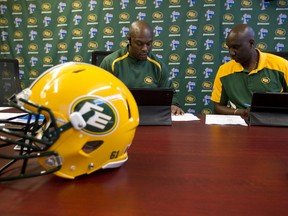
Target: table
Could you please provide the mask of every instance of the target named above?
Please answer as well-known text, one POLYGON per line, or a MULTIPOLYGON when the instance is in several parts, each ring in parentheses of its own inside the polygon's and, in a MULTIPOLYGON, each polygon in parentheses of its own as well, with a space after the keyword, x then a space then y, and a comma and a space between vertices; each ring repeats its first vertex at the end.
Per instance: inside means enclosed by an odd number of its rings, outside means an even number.
POLYGON ((226 215, 233 216, 288 215, 288 132, 287 128, 274 127, 205 125, 205 115, 200 115, 200 121, 180 122, 173 122, 173 126, 141 126, 137 128, 135 139, 130 149, 128 162, 119 169, 100 171, 71 180, 63 179, 52 174, 34 178, 0 183, 0 207, 2 216, 11 215, 39 215, 43 216, 58 215, 112 216, 116 215, 135 216, 162 216, 226 215))

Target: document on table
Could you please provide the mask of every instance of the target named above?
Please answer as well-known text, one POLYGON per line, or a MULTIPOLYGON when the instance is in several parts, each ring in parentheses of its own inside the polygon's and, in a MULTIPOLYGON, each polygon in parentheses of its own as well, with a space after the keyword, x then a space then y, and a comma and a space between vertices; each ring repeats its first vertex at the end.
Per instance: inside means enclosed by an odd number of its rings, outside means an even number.
POLYGON ((189 121, 200 120, 199 118, 194 115, 190 113, 184 113, 184 115, 172 115, 172 121, 189 121))
POLYGON ((205 124, 210 124, 227 125, 237 125, 248 126, 244 119, 240 116, 236 115, 221 115, 207 114, 205 120, 205 124))
POLYGON ((6 120, 22 116, 26 115, 26 113, 0 113, 0 120, 6 120))
POLYGON ((11 109, 13 107, 0 107, 0 111, 8 109, 11 109))

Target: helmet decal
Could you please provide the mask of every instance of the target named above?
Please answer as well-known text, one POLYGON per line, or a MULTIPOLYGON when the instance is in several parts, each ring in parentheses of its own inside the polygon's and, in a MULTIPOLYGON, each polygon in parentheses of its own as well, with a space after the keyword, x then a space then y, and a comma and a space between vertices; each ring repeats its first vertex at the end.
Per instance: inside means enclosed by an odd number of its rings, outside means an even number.
POLYGON ((112 132, 117 128, 119 119, 117 110, 115 108, 109 101, 101 97, 93 96, 82 97, 78 98, 73 102, 70 110, 70 114, 74 112, 80 112, 82 116, 85 116, 86 124, 85 128, 82 129, 85 133, 96 136, 106 135, 112 132))

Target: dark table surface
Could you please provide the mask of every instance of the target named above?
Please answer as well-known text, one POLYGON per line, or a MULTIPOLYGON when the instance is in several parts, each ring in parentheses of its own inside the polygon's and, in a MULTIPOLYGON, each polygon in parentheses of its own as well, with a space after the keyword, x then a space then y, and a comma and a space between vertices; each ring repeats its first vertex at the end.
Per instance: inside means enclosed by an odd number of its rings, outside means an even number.
POLYGON ((81 215, 85 216, 96 215, 123 215, 128 216, 159 215, 172 216, 211 215, 248 216, 246 215, 261 216, 288 215, 288 128, 268 127, 220 125, 205 125, 205 115, 200 115, 200 121, 174 122, 172 126, 141 126, 137 128, 135 139, 129 151, 129 160, 120 169, 103 170, 71 180, 63 179, 52 174, 34 178, 5 182, 0 182, 0 215, 24 215, 81 215))

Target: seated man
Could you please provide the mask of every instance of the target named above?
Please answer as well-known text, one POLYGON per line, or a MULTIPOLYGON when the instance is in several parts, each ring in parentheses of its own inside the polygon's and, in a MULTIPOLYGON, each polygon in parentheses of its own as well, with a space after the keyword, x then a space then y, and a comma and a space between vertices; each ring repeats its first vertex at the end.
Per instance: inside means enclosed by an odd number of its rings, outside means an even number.
POLYGON ((264 53, 255 48, 254 34, 255 34, 252 28, 244 24, 238 24, 230 32, 226 40, 226 43, 229 49, 229 53, 233 59, 220 67, 215 78, 211 99, 214 103, 214 111, 216 114, 239 115, 247 117, 249 112, 249 104, 251 104, 252 96, 254 92, 288 92, 288 61, 278 56, 267 53, 264 53))
MULTIPOLYGON (((155 88, 159 87, 168 88, 172 88, 172 83, 169 79, 169 72, 165 64, 158 59, 154 54, 150 53, 152 48, 153 36, 153 31, 149 24, 144 21, 139 20, 132 23, 127 36, 128 42, 127 47, 120 49, 105 57, 101 63, 100 67, 112 73, 117 77, 129 88, 133 88, 137 87, 144 88, 155 88)), ((176 96, 174 95, 172 104, 171 109, 172 114, 177 115, 181 115, 185 112, 180 108, 179 108, 176 96)))

